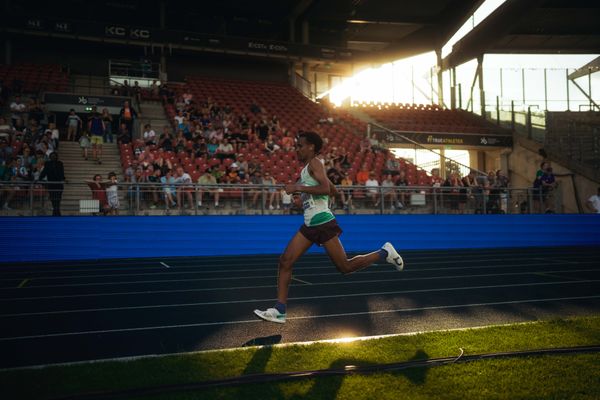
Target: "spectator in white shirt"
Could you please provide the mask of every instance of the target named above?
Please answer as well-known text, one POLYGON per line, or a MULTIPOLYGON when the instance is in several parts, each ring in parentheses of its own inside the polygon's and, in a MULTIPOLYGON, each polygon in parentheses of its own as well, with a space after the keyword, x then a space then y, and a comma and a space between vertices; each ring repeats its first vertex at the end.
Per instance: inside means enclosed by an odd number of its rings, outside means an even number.
POLYGON ((176 171, 177 175, 175 179, 176 186, 177 204, 180 210, 183 206, 184 196, 187 198, 190 210, 194 208, 193 198, 192 195, 193 187, 191 186, 193 182, 189 174, 185 172, 182 167, 178 167, 176 171))
POLYGON ((600 186, 597 190, 597 194, 592 196, 588 199, 588 207, 595 212, 595 213, 600 214, 600 186))
POLYGON ((25 112, 27 107, 26 106, 21 100, 20 96, 15 96, 15 100, 10 105, 11 114, 12 126, 16 126, 17 120, 22 119, 20 120, 25 120, 24 115, 25 112))
POLYGON ((372 202, 374 207, 379 206, 380 202, 380 197, 378 187, 380 186, 378 181, 376 178, 375 172, 371 171, 369 174, 369 179, 365 182, 365 186, 367 189, 366 195, 372 202))
POLYGON ((233 147, 231 143, 229 143, 228 139, 224 138, 217 148, 216 155, 218 159, 230 158, 235 159, 235 152, 233 147))
POLYGON ((146 145, 155 145, 156 143, 156 134, 154 130, 152 129, 150 124, 147 124, 144 126, 143 139, 146 145))

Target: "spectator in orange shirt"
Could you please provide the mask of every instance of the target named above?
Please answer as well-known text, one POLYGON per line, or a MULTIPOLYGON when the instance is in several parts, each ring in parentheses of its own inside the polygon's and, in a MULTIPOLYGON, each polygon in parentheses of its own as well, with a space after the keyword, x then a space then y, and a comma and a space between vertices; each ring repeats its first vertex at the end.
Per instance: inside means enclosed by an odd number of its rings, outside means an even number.
POLYGON ((369 178, 369 175, 370 171, 366 163, 363 163, 360 170, 356 175, 356 184, 359 185, 364 185, 369 178))

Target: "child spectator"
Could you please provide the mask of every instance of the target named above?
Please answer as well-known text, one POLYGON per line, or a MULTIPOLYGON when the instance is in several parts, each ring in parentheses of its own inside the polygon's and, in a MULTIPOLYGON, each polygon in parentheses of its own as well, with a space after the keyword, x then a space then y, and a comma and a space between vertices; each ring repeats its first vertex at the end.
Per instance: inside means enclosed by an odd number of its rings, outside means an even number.
MULTIPOLYGON (((280 192, 282 207, 284 215, 285 214, 290 214, 291 209, 292 205, 292 194, 288 194, 284 189, 281 189, 280 192)), ((288 180, 288 184, 292 184, 292 180, 288 180)))
POLYGON ((117 175, 113 172, 108 173, 108 178, 109 182, 106 185, 107 209, 107 214, 112 215, 117 215, 120 204, 119 201, 118 192, 117 175))
POLYGON ((91 146, 91 142, 87 132, 83 131, 79 139, 80 148, 82 149, 82 157, 86 160, 88 160, 88 150, 91 146))
POLYGON ((82 125, 82 121, 80 117, 76 114, 74 109, 70 109, 70 113, 67 117, 66 123, 67 129, 67 141, 74 141, 77 136, 78 129, 81 129, 82 125))
POLYGON ((169 206, 174 207, 177 205, 174 199, 176 195, 175 180, 171 169, 167 169, 165 176, 160 177, 160 182, 162 183, 162 187, 166 205, 166 208, 169 209, 169 206))

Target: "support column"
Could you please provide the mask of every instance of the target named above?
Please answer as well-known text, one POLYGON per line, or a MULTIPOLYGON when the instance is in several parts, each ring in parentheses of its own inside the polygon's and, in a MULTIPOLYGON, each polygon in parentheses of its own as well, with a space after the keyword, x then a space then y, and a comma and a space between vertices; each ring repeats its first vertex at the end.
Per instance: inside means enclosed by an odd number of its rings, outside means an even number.
POLYGON ((478 77, 480 96, 480 101, 481 113, 482 117, 487 119, 486 114, 485 93, 484 89, 483 74, 483 60, 484 56, 483 54, 479 56, 478 55, 477 60, 478 77))
POLYGON ((302 23, 302 43, 305 44, 309 44, 309 23, 307 20, 303 20, 302 23))
POLYGON ((456 68, 452 66, 451 73, 451 109, 454 110, 456 109, 456 103, 457 105, 456 97, 457 93, 455 92, 457 91, 456 84, 456 68))
POLYGON ((295 27, 295 18, 291 18, 289 21, 289 41, 293 43, 296 41, 295 36, 296 36, 295 27))
POLYGON ((443 84, 442 61, 442 53, 441 49, 437 49, 439 50, 436 50, 437 66, 437 70, 438 92, 438 104, 441 108, 442 107, 444 106, 443 95, 443 84))
MULTIPOLYGON (((161 46, 160 61, 160 71, 159 78, 162 84, 167 80, 167 63, 165 51, 164 46, 161 46)), ((159 4, 159 26, 162 30, 166 29, 166 7, 165 0, 161 0, 159 4)))
POLYGON ((445 180, 447 178, 446 169, 446 165, 445 160, 446 162, 445 153, 445 147, 441 147, 440 150, 440 177, 445 180))

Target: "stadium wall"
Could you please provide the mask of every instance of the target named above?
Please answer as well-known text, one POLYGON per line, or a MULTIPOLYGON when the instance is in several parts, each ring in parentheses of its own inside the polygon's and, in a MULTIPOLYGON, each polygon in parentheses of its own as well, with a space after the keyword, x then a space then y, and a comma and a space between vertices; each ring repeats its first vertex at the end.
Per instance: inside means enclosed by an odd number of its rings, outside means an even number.
MULTIPOLYGON (((235 216, 165 217, 7 217, 2 220, 4 228, 0 236, 0 249, 3 262, 187 256, 215 255, 280 254, 303 220, 297 216, 235 216)), ((347 252, 374 251, 386 241, 391 241, 400 249, 507 248, 547 246, 600 246, 600 215, 538 215, 358 215, 337 217, 343 230, 342 240, 347 252)), ((310 252, 319 252, 323 250, 313 246, 310 252)))

